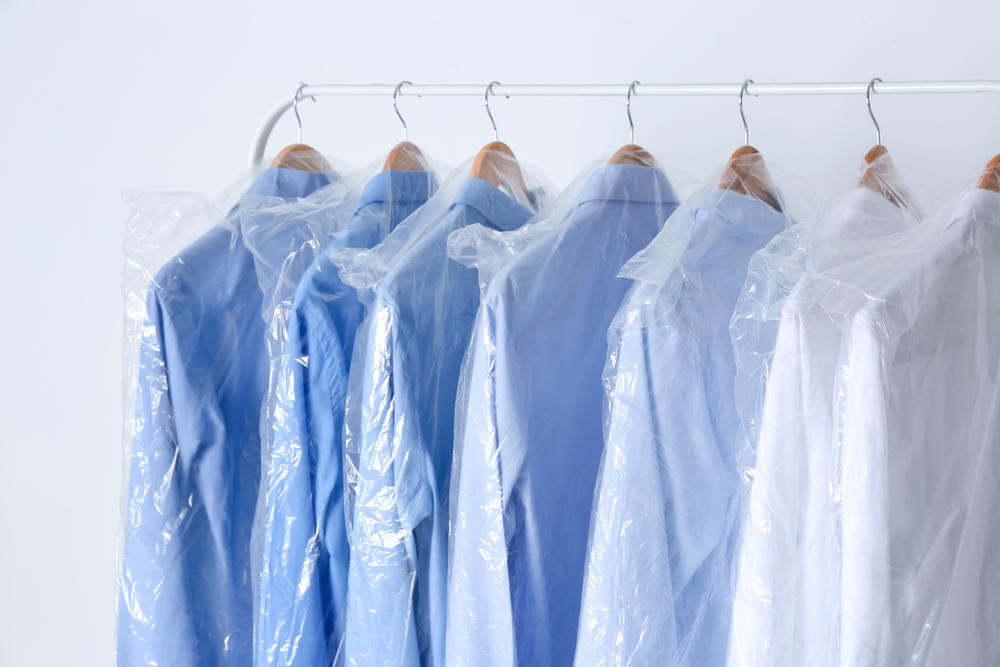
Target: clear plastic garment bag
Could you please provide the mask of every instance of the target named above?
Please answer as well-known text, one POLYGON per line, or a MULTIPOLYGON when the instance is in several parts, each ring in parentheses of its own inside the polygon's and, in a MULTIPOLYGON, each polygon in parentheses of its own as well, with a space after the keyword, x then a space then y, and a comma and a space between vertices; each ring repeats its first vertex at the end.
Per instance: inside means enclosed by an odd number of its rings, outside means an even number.
MULTIPOLYGON (((874 482, 872 475, 887 460, 873 450, 852 461, 846 443, 845 406, 862 397, 847 393, 855 380, 852 314, 866 302, 877 303, 901 271, 893 252, 902 240, 927 234, 920 209, 885 153, 830 196, 816 217, 787 230, 754 256, 731 327, 737 364, 737 395, 743 429, 737 452, 746 496, 742 549, 736 567, 736 594, 730 657, 731 665, 770 665, 911 664, 911 658, 857 635, 863 624, 874 630, 888 610, 879 603, 879 593, 850 573, 861 561, 889 563, 874 551, 859 559, 851 555, 853 538, 879 524, 884 512, 855 494, 847 478, 874 482)), ((914 512, 911 519, 922 522, 929 517, 914 512)), ((903 312, 913 313, 914 304, 904 304, 903 312)))
POLYGON ((447 257, 449 233, 476 224, 501 232, 520 228, 548 203, 555 190, 539 172, 498 151, 488 156, 495 169, 482 178, 470 176, 474 160, 457 168, 427 204, 398 226, 382 243, 370 250, 340 249, 336 261, 346 282, 363 294, 368 311, 354 347, 345 415, 345 442, 348 465, 348 508, 352 518, 345 656, 347 665, 440 665, 444 664, 445 592, 447 573, 448 500, 454 432, 454 408, 461 363, 471 335, 479 302, 478 272, 447 257))
POLYGON ((823 306, 850 337, 836 401, 834 492, 841 560, 840 662, 861 665, 986 665, 1000 654, 1000 535, 995 521, 1000 505, 1000 433, 1000 194, 986 190, 970 190, 948 205, 935 217, 881 251, 872 264, 848 262, 816 276, 823 306))
POLYGON ((997 478, 998 332, 998 195, 990 190, 971 190, 948 205, 936 217, 879 255, 888 278, 865 283, 873 267, 844 266, 820 276, 826 307, 851 334, 837 408, 837 484, 842 556, 841 659, 863 664, 988 664, 997 656, 1000 594, 997 586, 999 535, 987 517, 997 515, 997 478), (840 276, 852 270, 850 282, 840 276))
MULTIPOLYGON (((185 666, 248 665, 253 659, 253 571, 250 554, 251 534, 261 468, 260 412, 268 384, 268 358, 264 317, 265 300, 237 205, 224 215, 240 192, 289 200, 301 198, 340 179, 347 169, 341 166, 326 174, 283 168, 255 169, 215 204, 201 196, 184 193, 126 192, 125 201, 132 211, 125 238, 125 430, 127 477, 123 501, 124 529, 118 600, 117 661, 119 665, 154 664, 185 666)), ((288 245, 280 242, 259 247, 268 262, 279 266, 288 256, 288 245)), ((328 166, 329 162, 315 154, 316 161, 328 166)))
POLYGON ((738 157, 717 172, 673 214, 653 241, 625 265, 619 275, 633 282, 608 331, 608 350, 604 376, 604 451, 598 475, 575 660, 577 667, 615 665, 725 666, 732 610, 731 567, 739 530, 739 483, 734 448, 739 421, 735 404, 735 366, 728 326, 752 255, 793 223, 789 210, 810 194, 780 174, 773 175, 758 154, 738 157))
POLYGON ((263 468, 254 538, 254 572, 260 572, 257 624, 257 665, 342 664, 349 554, 342 445, 344 399, 355 334, 365 311, 355 289, 345 284, 330 256, 334 249, 374 247, 435 193, 443 168, 417 152, 419 159, 406 172, 382 168, 392 162, 383 158, 304 199, 288 202, 247 194, 241 200, 241 219, 255 257, 262 290, 270 297, 265 307, 272 374, 262 422, 263 468), (286 247, 289 255, 279 264, 267 263, 265 249, 279 243, 286 247))
POLYGON ((448 587, 448 664, 480 667, 490 665, 572 665, 575 647, 594 488, 603 444, 601 375, 606 353, 606 331, 629 285, 617 275, 624 263, 653 240, 679 201, 664 171, 658 167, 604 163, 587 169, 555 208, 551 229, 496 272, 486 289, 480 320, 465 363, 467 395, 461 400, 455 470, 452 478, 451 565, 448 587))

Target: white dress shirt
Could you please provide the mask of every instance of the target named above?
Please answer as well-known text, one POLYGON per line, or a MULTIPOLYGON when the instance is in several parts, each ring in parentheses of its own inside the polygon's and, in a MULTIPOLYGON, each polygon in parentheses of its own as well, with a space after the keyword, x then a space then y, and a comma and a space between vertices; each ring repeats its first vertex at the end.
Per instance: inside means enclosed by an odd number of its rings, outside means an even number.
POLYGON ((895 276, 885 289, 844 296, 845 282, 839 275, 825 276, 832 304, 866 303, 853 317, 838 407, 841 422, 840 469, 834 487, 839 498, 839 541, 843 550, 841 602, 841 660, 843 665, 991 665, 1000 653, 1000 533, 986 517, 998 513, 998 425, 1000 404, 1000 194, 979 189, 966 195, 952 214, 906 236, 914 237, 878 257, 883 273, 895 276))
MULTIPOLYGON (((731 327, 737 360, 737 400, 748 441, 744 453, 744 481, 751 487, 737 569, 729 664, 790 667, 839 664, 840 553, 836 497, 831 490, 837 427, 834 408, 845 346, 845 329, 827 313, 815 276, 845 261, 864 261, 897 234, 913 226, 920 219, 914 205, 898 206, 883 194, 856 186, 856 181, 829 197, 817 220, 793 227, 756 255, 731 327)), ((888 159, 871 168, 880 168, 887 179, 895 175, 888 159)), ((893 192, 906 193, 901 184, 893 192)))

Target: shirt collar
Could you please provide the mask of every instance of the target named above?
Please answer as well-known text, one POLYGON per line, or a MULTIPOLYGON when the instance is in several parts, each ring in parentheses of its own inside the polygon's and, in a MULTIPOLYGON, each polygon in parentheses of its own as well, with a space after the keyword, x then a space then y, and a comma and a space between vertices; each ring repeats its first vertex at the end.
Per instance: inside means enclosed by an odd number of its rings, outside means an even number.
POLYGON ((339 179, 339 175, 333 172, 327 173, 308 172, 294 169, 269 167, 262 172, 248 189, 246 193, 268 196, 273 196, 285 198, 304 198, 316 190, 339 179))
POLYGON ((501 231, 508 231, 519 228, 532 217, 532 213, 491 183, 477 177, 469 177, 452 201, 452 207, 460 204, 475 209, 486 218, 487 224, 501 231))
POLYGON ((357 204, 357 210, 371 204, 421 204, 427 201, 437 188, 437 178, 432 172, 424 171, 384 171, 376 175, 367 183, 357 204))
POLYGON ((657 168, 632 165, 606 165, 595 171, 588 181, 579 197, 579 203, 597 200, 615 200, 620 201, 669 204, 678 202, 678 198, 662 169, 657 168))

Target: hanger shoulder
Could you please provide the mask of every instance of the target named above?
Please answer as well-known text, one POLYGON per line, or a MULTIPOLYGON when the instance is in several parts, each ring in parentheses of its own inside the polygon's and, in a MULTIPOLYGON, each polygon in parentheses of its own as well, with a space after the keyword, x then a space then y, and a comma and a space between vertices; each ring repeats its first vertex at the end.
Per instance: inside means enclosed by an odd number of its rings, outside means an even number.
MULTIPOLYGON (((884 189, 880 183, 875 170, 866 168, 859 183, 859 187, 867 188, 876 192, 884 194, 884 189)), ((870 165, 880 158, 888 154, 886 147, 880 144, 871 148, 864 157, 866 165, 870 165)))
POLYGON ((504 184, 520 188, 523 192, 527 192, 527 188, 513 152, 505 143, 498 141, 488 143, 477 154, 470 171, 470 176, 480 178, 498 187, 504 184))
POLYGON ((398 144, 392 149, 387 157, 383 167, 383 171, 423 171, 427 170, 426 159, 421 150, 414 144, 407 141, 403 141, 398 144))
POLYGON ((320 173, 332 171, 332 167, 325 158, 311 147, 304 144, 292 144, 281 151, 273 160, 270 167, 275 168, 285 168, 308 172, 320 173))
POLYGON ((652 167, 655 166, 655 161, 652 155, 640 146, 633 144, 627 144, 614 153, 608 163, 610 165, 626 165, 652 167))
POLYGON ((879 144, 871 148, 866 154, 864 158, 867 164, 871 164, 877 159, 888 153, 887 148, 883 145, 879 144))
POLYGON ((985 170, 977 185, 977 189, 988 190, 996 192, 1000 192, 1000 155, 997 155, 987 163, 985 170))
POLYGON ((729 190, 757 198, 776 210, 781 211, 780 201, 777 195, 769 172, 759 151, 751 146, 740 146, 732 155, 720 181, 719 188, 729 190))
POLYGON ((505 160, 497 155, 498 153, 506 155, 511 158, 515 158, 513 151, 504 143, 499 141, 495 141, 487 144, 481 149, 474 160, 470 175, 488 180, 483 174, 488 174, 490 167, 496 166, 497 163, 505 160))

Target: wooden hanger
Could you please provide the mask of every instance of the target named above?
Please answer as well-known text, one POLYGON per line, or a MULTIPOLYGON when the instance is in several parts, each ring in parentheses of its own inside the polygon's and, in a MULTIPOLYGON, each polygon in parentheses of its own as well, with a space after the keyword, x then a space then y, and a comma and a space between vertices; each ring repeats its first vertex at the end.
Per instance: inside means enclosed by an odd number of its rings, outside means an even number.
POLYGON ((651 167, 655 166, 655 161, 652 155, 643 148, 637 145, 629 143, 614 153, 608 163, 610 165, 617 165, 615 164, 627 165, 651 167))
POLYGON ((743 109, 743 96, 749 83, 753 83, 752 79, 746 79, 741 87, 739 107, 745 130, 745 144, 733 153, 720 181, 719 188, 733 191, 741 194, 755 197, 777 211, 782 211, 781 206, 768 170, 759 151, 748 144, 748 127, 743 109))
POLYGON ((322 173, 332 171, 332 167, 323 156, 308 145, 297 143, 285 148, 275 157, 270 166, 274 168, 283 168, 309 172, 322 173))
POLYGON ((483 179, 497 187, 504 185, 518 189, 529 201, 533 200, 529 193, 522 174, 513 152, 505 143, 499 141, 496 125, 489 107, 489 97, 493 86, 500 83, 494 80, 487 87, 485 95, 485 104, 487 113, 493 127, 494 141, 487 144, 477 154, 470 171, 470 176, 483 179))
POLYGON ((758 199, 780 213, 782 208, 768 170, 761 154, 757 149, 746 144, 734 151, 720 181, 719 188, 729 190, 758 199))
POLYGON ((298 124, 297 142, 280 151, 271 164, 271 168, 284 168, 310 172, 325 172, 332 171, 332 167, 322 155, 309 146, 301 143, 302 124, 297 105, 301 92, 307 84, 300 82, 293 99, 293 108, 298 124))
POLYGON ((996 192, 1000 192, 1000 155, 997 155, 987 163, 985 170, 977 185, 977 189, 990 190, 996 192))
POLYGON ((394 91, 392 101, 394 109, 403 126, 403 141, 396 145, 389 153, 383 167, 383 171, 423 171, 427 170, 426 160, 420 149, 414 144, 407 140, 407 125, 398 108, 396 101, 397 95, 403 85, 412 85, 408 80, 398 83, 394 91))
POLYGON ((474 161, 470 172, 471 176, 483 179, 497 187, 504 185, 516 188, 527 195, 528 189, 513 152, 504 142, 494 141, 485 145, 478 153, 474 161))
POLYGON ((423 171, 427 170, 426 159, 421 151, 413 142, 403 141, 396 145, 390 152, 386 159, 383 167, 383 171, 423 171))
MULTIPOLYGON (((872 168, 866 168, 859 184, 860 187, 867 188, 879 193, 884 193, 884 189, 872 168)), ((887 148, 879 143, 868 151, 864 158, 867 165, 871 165, 875 161, 883 156, 888 154, 887 148)), ((894 199, 890 194, 889 198, 894 199)))
POLYGON ((652 155, 647 151, 641 147, 633 143, 634 133, 634 127, 630 111, 630 99, 635 87, 640 81, 633 81, 630 85, 628 90, 626 102, 627 108, 627 115, 630 127, 630 142, 615 152, 607 164, 612 165, 626 165, 650 167, 655 166, 655 161, 652 155))

